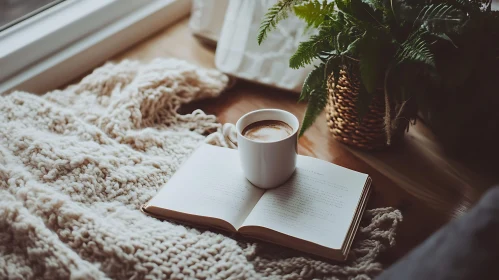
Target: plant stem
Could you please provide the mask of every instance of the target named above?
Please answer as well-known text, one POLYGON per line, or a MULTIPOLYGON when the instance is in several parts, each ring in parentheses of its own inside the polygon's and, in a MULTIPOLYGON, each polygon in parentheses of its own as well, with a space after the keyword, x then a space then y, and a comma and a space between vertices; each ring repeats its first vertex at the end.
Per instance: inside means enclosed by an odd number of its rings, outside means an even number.
POLYGON ((368 10, 364 8, 365 11, 380 25, 378 26, 383 26, 382 23, 379 22, 368 10))
POLYGON ((360 62, 360 60, 354 58, 347 55, 344 55, 345 57, 357 62, 360 62))
POLYGON ((387 146, 391 145, 391 129, 392 131, 391 122, 391 116, 389 98, 387 87, 388 76, 390 69, 389 67, 385 73, 384 84, 385 109, 385 115, 384 120, 385 124, 385 128, 387 139, 387 146))
POLYGON ((394 8, 393 4, 393 0, 390 0, 391 9, 394 16, 395 21, 398 23, 394 8))

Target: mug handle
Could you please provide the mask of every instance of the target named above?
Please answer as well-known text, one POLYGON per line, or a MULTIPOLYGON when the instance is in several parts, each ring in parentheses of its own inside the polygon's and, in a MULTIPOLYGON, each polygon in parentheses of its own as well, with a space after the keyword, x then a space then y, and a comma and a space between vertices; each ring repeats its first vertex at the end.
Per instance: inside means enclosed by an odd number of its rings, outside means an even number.
POLYGON ((238 147, 237 138, 237 133, 235 125, 231 123, 225 123, 222 128, 222 132, 225 139, 230 148, 235 149, 239 148, 238 147))

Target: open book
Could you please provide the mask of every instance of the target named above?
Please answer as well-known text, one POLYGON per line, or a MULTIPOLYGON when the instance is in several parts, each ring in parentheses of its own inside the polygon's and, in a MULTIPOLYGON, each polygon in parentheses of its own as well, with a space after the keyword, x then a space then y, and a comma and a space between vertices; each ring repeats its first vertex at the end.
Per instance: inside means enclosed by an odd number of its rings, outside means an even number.
POLYGON ((187 159, 164 187, 147 203, 142 207, 142 211, 156 217, 216 228, 239 233, 245 236, 278 244, 334 260, 345 260, 358 227, 369 194, 371 181, 368 175, 354 171, 314 158, 303 156, 298 156, 296 171, 287 182, 275 189, 265 190, 254 187, 245 177, 241 168, 237 150, 224 148, 203 144, 187 159))

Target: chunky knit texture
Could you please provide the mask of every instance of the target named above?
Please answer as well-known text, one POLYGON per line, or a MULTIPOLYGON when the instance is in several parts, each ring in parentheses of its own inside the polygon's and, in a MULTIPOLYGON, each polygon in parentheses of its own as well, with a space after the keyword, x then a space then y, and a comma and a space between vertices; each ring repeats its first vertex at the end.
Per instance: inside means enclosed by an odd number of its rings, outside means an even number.
POLYGON ((348 261, 344 264, 325 261, 285 248, 157 220, 141 213, 138 208, 150 199, 197 146, 204 141, 221 146, 229 146, 215 117, 196 110, 191 114, 181 115, 176 112, 181 105, 198 99, 218 96, 228 84, 228 77, 217 71, 203 69, 179 60, 163 58, 145 65, 130 61, 104 65, 75 85, 39 96, 18 91, 0 98, 0 279, 104 279, 109 278, 152 279, 213 278, 218 279, 281 278, 292 279, 325 278, 370 279, 383 269, 376 260, 380 252, 393 245, 396 227, 401 218, 400 212, 391 208, 367 210, 348 261))

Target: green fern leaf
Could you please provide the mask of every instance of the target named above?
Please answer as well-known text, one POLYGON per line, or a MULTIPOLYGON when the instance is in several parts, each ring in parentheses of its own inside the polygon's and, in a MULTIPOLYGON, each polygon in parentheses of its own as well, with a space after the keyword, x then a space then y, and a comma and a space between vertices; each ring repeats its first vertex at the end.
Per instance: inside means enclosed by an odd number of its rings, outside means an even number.
POLYGON ((350 0, 335 0, 336 7, 344 14, 351 14, 351 10, 349 8, 350 0))
POLYGON ((313 94, 309 100, 306 111, 305 116, 303 120, 299 135, 301 137, 305 132, 307 130, 311 127, 317 118, 325 108, 327 103, 327 92, 325 91, 314 90, 313 94))
POLYGON ((326 17, 334 12, 334 2, 328 4, 325 0, 322 3, 317 0, 312 0, 314 1, 306 2, 305 4, 294 6, 294 11, 297 16, 302 19, 307 23, 309 29, 311 27, 317 28, 325 21, 326 17))
MULTIPOLYGON (((380 21, 382 20, 381 15, 381 11, 374 8, 363 0, 349 0, 350 10, 355 19, 359 20, 358 25, 360 26, 366 24, 375 24, 380 25, 380 21)), ((372 1, 366 1, 369 2, 374 2, 372 1)))
POLYGON ((335 41, 334 39, 336 51, 337 50, 341 53, 343 53, 345 49, 345 46, 348 42, 348 36, 342 31, 340 31, 336 36, 335 41))
POLYGON ((349 44, 345 50, 340 54, 345 55, 350 55, 355 56, 355 55, 357 52, 358 45, 360 44, 362 37, 363 36, 359 37, 349 44))
POLYGON ((319 57, 320 52, 328 50, 328 41, 331 39, 327 37, 322 37, 319 35, 313 35, 309 40, 301 43, 300 44, 297 50, 291 57, 289 61, 289 66, 294 69, 302 67, 311 63, 315 58, 319 57))
POLYGON ((328 26, 323 26, 317 35, 312 35, 308 41, 301 42, 297 50, 291 57, 289 61, 289 67, 296 69, 302 67, 311 63, 315 58, 319 58, 322 52, 327 52, 334 48, 332 45, 335 39, 335 33, 334 29, 331 29, 331 25, 326 25, 328 26))
POLYGON ((466 20, 466 16, 464 12, 460 9, 450 4, 444 3, 438 4, 432 4, 424 7, 420 12, 417 18, 414 22, 414 26, 419 25, 428 31, 432 33, 453 33, 458 32, 464 24, 466 20))
POLYGON ((435 37, 443 40, 448 42, 454 46, 455 48, 459 48, 458 47, 450 37, 445 33, 433 33, 435 34, 430 34, 435 37))
POLYGON ((435 67, 435 58, 433 54, 430 49, 428 42, 423 37, 428 33, 423 30, 414 31, 400 47, 395 56, 395 60, 397 65, 405 62, 409 62, 422 63, 431 67, 435 67))
MULTIPOLYGON (((324 78, 325 65, 321 63, 321 65, 315 68, 309 75, 305 81, 302 91, 302 96, 306 95, 308 100, 307 108, 300 132, 301 137, 307 129, 310 128, 316 119, 324 109, 327 103, 327 90, 326 81, 324 78)), ((302 101, 303 99, 301 96, 300 98, 302 101)))
POLYGON ((480 13, 481 12, 482 4, 480 1, 460 0, 455 0, 456 4, 457 4, 465 11, 470 14, 480 13))
POLYGON ((314 68, 307 76, 303 84, 300 96, 298 101, 301 102, 301 101, 305 101, 309 99, 313 90, 320 88, 324 80, 324 69, 325 71, 324 65, 326 64, 321 64, 321 65, 314 68))
POLYGON ((362 39, 357 48, 360 60, 359 65, 361 80, 366 89, 369 94, 374 94, 375 90, 383 85, 383 79, 386 68, 392 60, 392 55, 395 49, 391 36, 382 28, 369 28, 361 38, 362 39))
POLYGON ((372 8, 376 10, 380 10, 383 9, 383 1, 381 0, 362 0, 362 2, 368 5, 372 8))
POLYGON ((362 83, 369 94, 373 94, 380 83, 383 76, 383 66, 380 45, 376 42, 376 38, 375 38, 369 34, 363 38, 360 51, 360 74, 362 83))
MULTIPOLYGON (((324 80, 327 83, 328 80, 331 76, 332 82, 332 86, 336 87, 338 84, 341 69, 345 69, 345 64, 344 57, 342 56, 333 56, 328 59, 328 60, 325 65, 324 74, 324 80)), ((325 89, 326 87, 326 98, 328 93, 327 85, 326 83, 325 89)))
POLYGON ((371 104, 378 87, 382 86, 383 79, 387 64, 386 58, 384 52, 387 50, 384 48, 390 48, 390 37, 382 31, 377 29, 369 29, 363 37, 361 42, 359 45, 359 55, 360 59, 359 66, 361 81, 359 85, 359 92, 357 97, 356 106, 358 114, 358 121, 361 122, 363 118, 367 113, 371 104))
POLYGON ((341 69, 344 65, 343 57, 341 56, 332 56, 326 61, 325 65, 324 74, 324 80, 328 80, 330 76, 331 74, 332 76, 333 82, 335 85, 337 84, 341 69))
POLYGON ((292 6, 301 3, 302 0, 281 0, 271 7, 267 12, 263 20, 260 25, 258 36, 257 35, 258 44, 261 44, 266 38, 269 32, 276 28, 277 23, 282 20, 288 17, 288 12, 291 10, 292 6))

